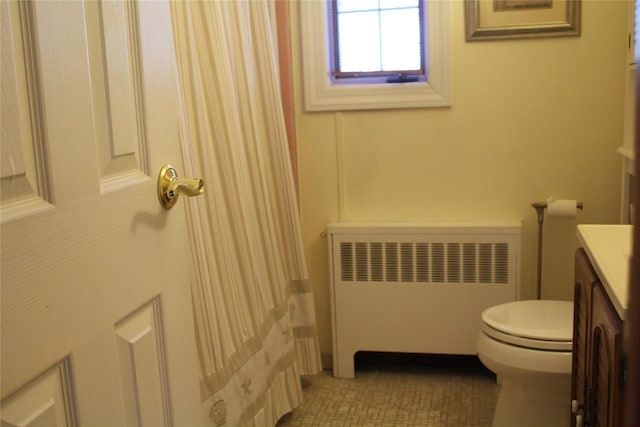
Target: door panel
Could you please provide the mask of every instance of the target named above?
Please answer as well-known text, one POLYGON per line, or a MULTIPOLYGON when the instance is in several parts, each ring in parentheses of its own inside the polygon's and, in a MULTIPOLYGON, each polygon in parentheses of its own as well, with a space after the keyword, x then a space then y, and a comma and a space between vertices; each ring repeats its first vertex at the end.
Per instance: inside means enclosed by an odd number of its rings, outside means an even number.
POLYGON ((166 162, 181 170, 171 24, 168 5, 164 2, 9 2, 2 0, 2 111, 17 120, 12 131, 2 133, 2 189, 12 196, 2 199, 1 262, 2 422, 11 425, 30 417, 29 425, 200 425, 207 419, 201 407, 189 291, 190 267, 184 208, 185 197, 170 211, 160 207, 156 193, 156 175, 166 162), (7 152, 14 160, 3 162, 7 152), (18 187, 27 182, 31 191, 18 187))
POLYGON ((166 378, 166 366, 164 362, 164 352, 162 324, 160 317, 159 300, 154 300, 120 322, 115 327, 118 351, 118 358, 127 425, 133 426, 142 425, 167 425, 171 419, 169 411, 170 406, 166 399, 168 392, 166 378))
MULTIPOLYGON (((573 343, 572 368, 572 385, 571 400, 577 402, 577 407, 573 409, 575 415, 581 415, 584 419, 586 415, 585 406, 587 402, 588 388, 587 379, 589 374, 590 358, 590 338, 591 334, 592 290, 598 280, 597 276, 590 263, 584 250, 580 247, 575 253, 575 269, 573 343)), ((576 418, 572 416, 572 425, 576 426, 576 418)))
POLYGON ((96 25, 87 26, 87 33, 91 62, 94 72, 91 73, 93 87, 103 89, 94 91, 94 108, 96 112, 96 126, 103 130, 96 140, 101 189, 104 192, 129 184, 148 174, 147 144, 143 111, 142 55, 140 49, 138 28, 132 24, 137 18, 137 9, 134 2, 110 1, 87 3, 86 12, 89 21, 96 25))
POLYGON ((2 426, 10 427, 17 426, 33 427, 38 426, 60 426, 75 425, 77 421, 73 405, 74 400, 71 390, 69 360, 65 359, 48 371, 27 385, 14 396, 3 403, 2 412, 2 426))
POLYGON ((592 408, 588 420, 592 426, 621 426, 622 402, 622 374, 621 369, 623 365, 622 354, 622 322, 600 283, 593 287, 593 309, 591 331, 592 344, 591 365, 589 380, 590 398, 592 408))
POLYGON ((48 180, 45 163, 43 142, 40 131, 41 113, 37 106, 36 100, 38 88, 36 82, 28 77, 34 75, 35 61, 31 36, 31 21, 25 17, 26 8, 10 7, 8 2, 0 2, 1 36, 1 102, 2 128, 0 151, 0 215, 3 222, 28 213, 33 213, 50 207, 49 202, 48 180))

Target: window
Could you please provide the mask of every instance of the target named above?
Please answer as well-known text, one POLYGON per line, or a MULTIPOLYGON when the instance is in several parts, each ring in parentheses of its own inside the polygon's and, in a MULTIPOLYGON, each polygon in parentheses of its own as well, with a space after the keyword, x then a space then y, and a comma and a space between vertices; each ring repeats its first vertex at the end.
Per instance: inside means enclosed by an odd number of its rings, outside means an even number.
POLYGON ((364 78, 372 79, 372 82, 400 82, 425 81, 424 52, 424 2, 419 0, 329 0, 330 20, 329 46, 331 53, 331 66, 332 76, 336 79, 355 80, 360 81, 364 78))
POLYGON ((308 111, 445 106, 451 105, 450 46, 449 1, 424 0, 325 0, 300 2, 305 106, 308 111), (365 50, 360 43, 376 38, 380 41, 373 45, 373 61, 360 59, 359 53, 365 50), (397 58, 385 59, 387 53, 398 53, 401 47, 406 52, 400 55, 402 61, 410 57, 410 62, 399 62, 397 58), (390 51, 384 41, 384 33, 391 33, 390 51), (402 34, 397 26, 398 16, 402 16, 402 34), (336 51, 331 47, 335 41, 336 51))

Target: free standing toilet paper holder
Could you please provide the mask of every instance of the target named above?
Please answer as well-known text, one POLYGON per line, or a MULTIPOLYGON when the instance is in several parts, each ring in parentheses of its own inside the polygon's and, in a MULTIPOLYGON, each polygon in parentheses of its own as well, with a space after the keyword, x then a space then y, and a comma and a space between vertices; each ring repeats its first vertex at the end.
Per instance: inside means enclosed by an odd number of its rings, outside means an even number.
MULTIPOLYGON (((541 290, 542 268, 542 242, 543 234, 544 212, 547 207, 547 202, 536 202, 531 205, 535 209, 537 213, 538 233, 537 272, 537 289, 536 298, 541 300, 541 290)), ((582 211, 583 207, 583 202, 576 202, 576 208, 582 211)))

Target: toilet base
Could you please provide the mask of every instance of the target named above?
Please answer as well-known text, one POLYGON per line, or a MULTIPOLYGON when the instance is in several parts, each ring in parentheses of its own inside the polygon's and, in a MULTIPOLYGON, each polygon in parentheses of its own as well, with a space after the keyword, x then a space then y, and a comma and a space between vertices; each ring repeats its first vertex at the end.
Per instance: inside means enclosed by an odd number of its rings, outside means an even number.
POLYGON ((502 376, 500 390, 493 420, 492 427, 538 427, 542 426, 549 427, 569 427, 571 414, 569 405, 570 397, 570 378, 557 382, 550 388, 548 383, 542 388, 535 385, 516 382, 502 376))

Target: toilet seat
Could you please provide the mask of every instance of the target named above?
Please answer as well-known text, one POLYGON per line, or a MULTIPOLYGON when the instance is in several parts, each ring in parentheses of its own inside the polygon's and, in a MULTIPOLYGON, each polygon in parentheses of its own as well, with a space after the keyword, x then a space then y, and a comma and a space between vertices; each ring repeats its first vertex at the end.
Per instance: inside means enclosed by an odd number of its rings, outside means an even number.
POLYGON ((531 300, 510 302, 486 309, 482 314, 482 331, 491 338, 504 343, 521 347, 546 351, 559 351, 570 352, 572 348, 573 322, 573 302, 564 301, 531 300))

